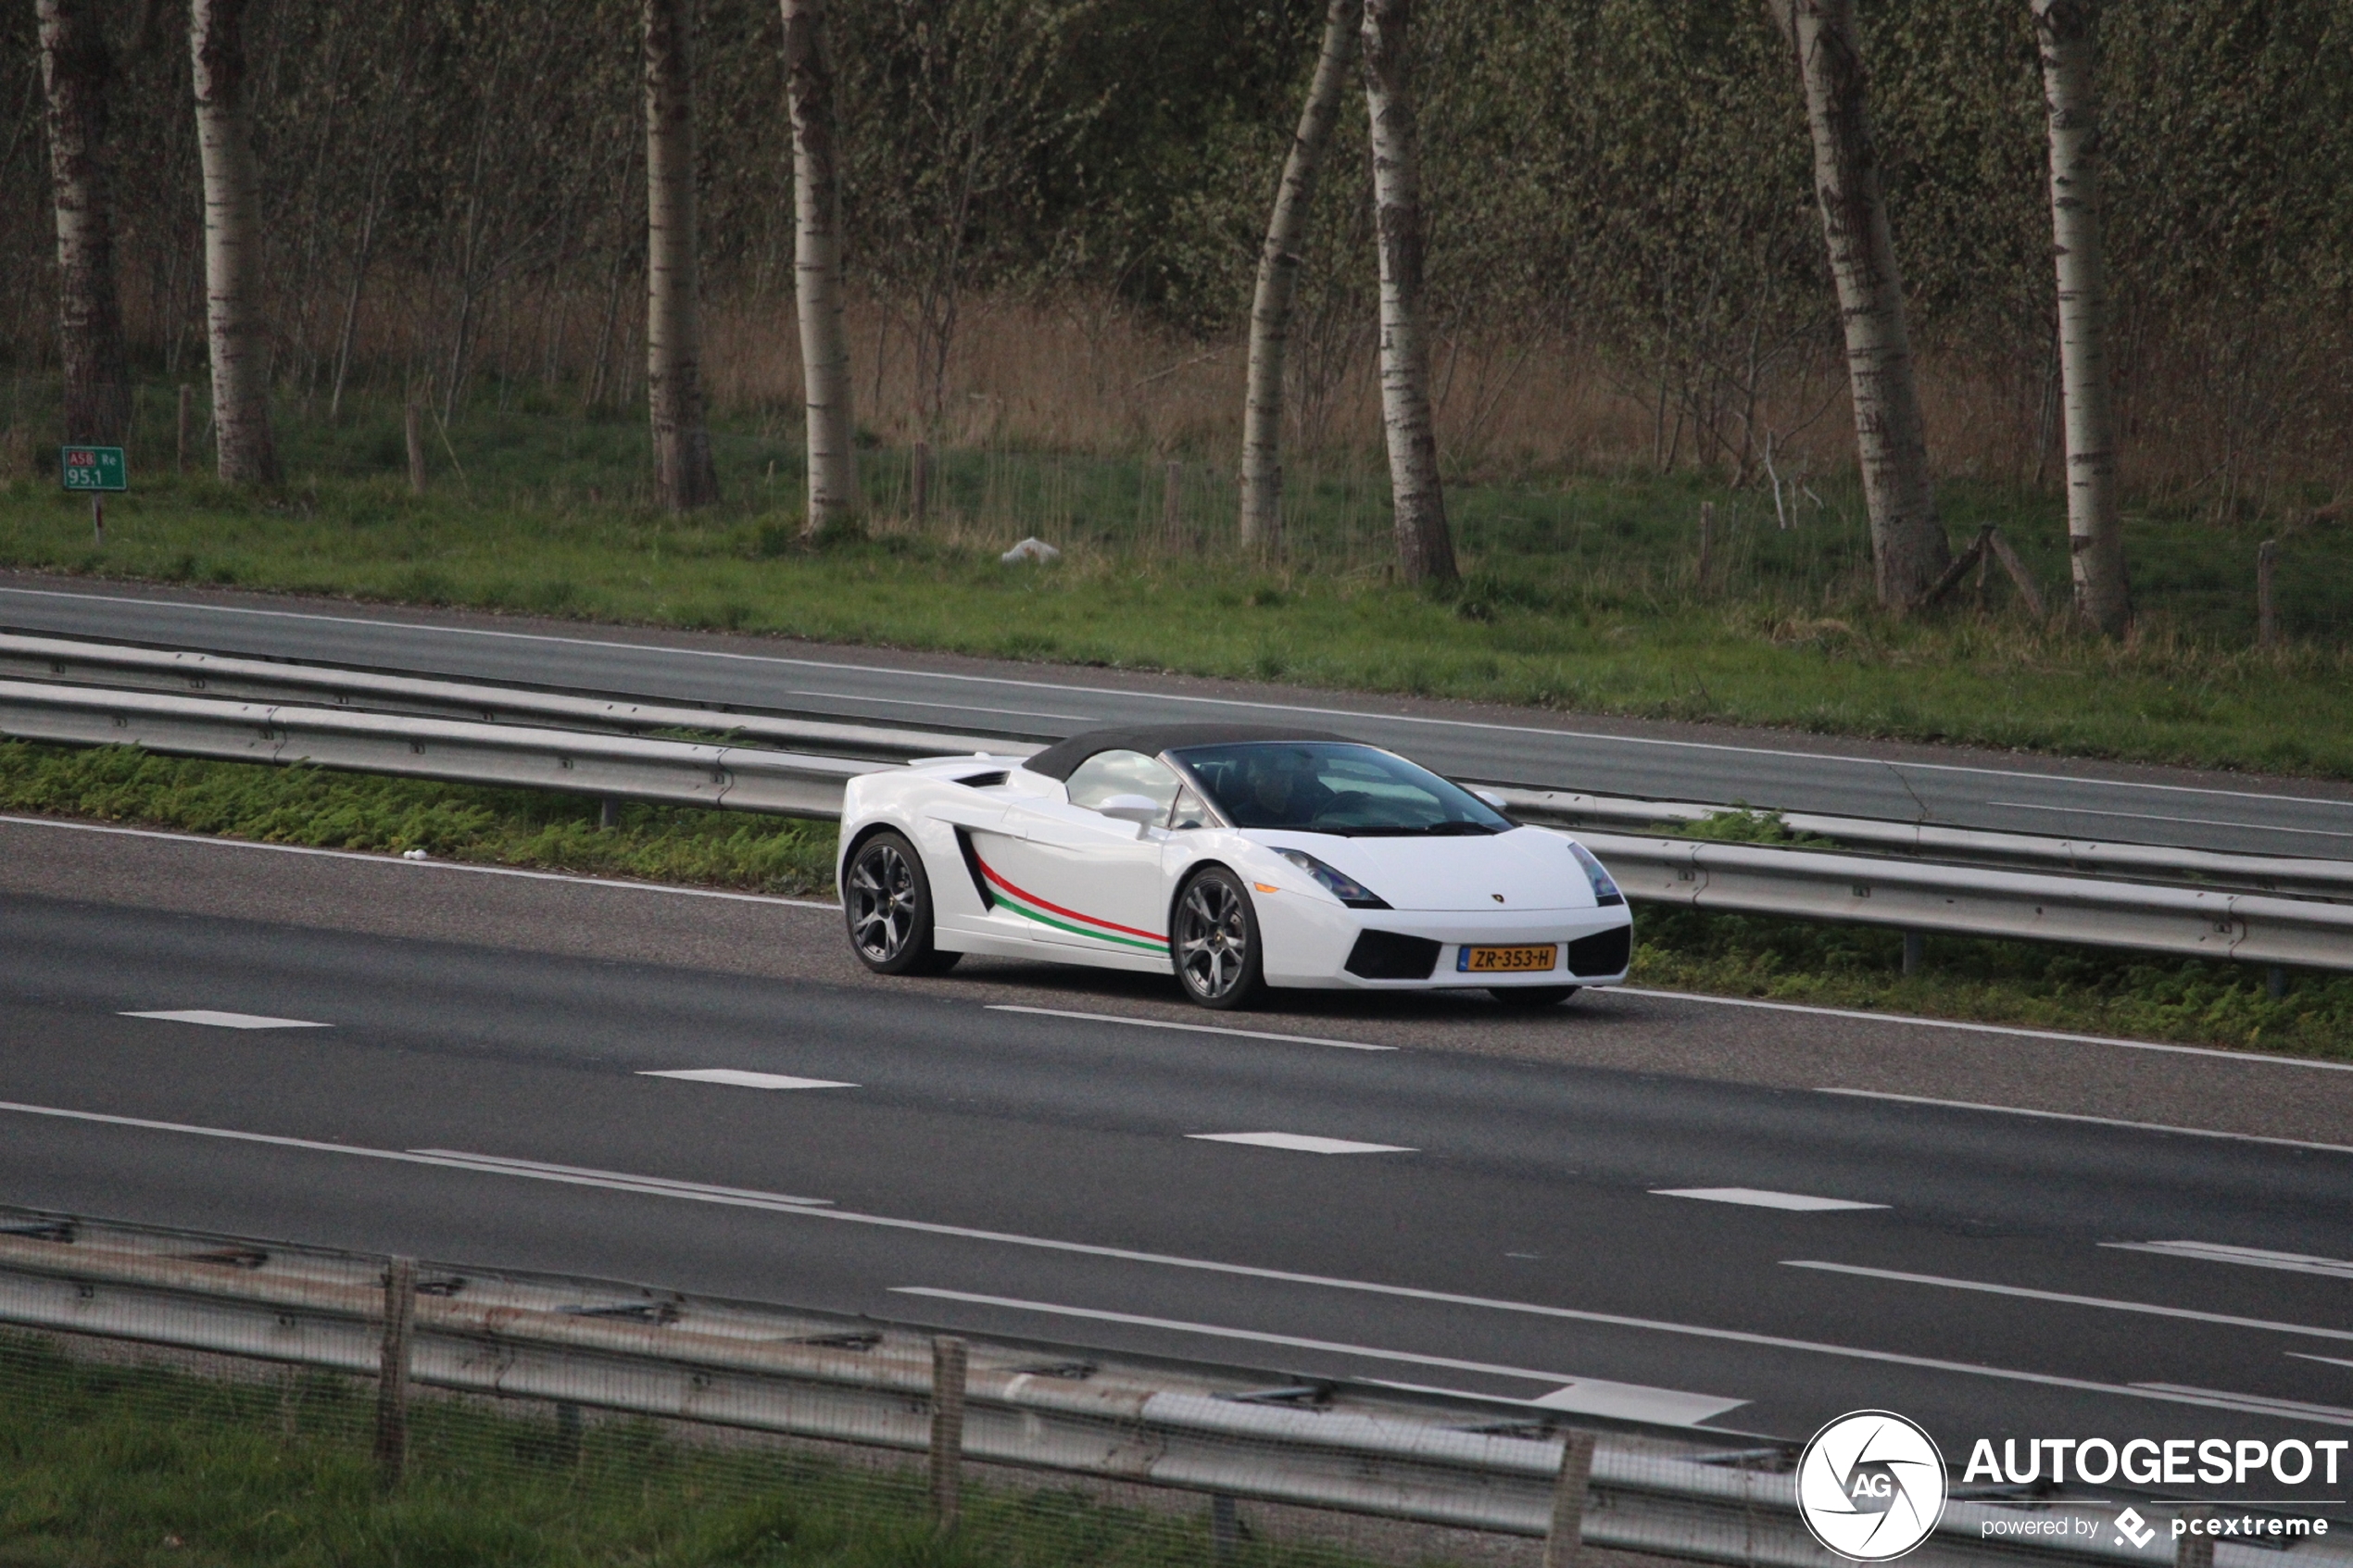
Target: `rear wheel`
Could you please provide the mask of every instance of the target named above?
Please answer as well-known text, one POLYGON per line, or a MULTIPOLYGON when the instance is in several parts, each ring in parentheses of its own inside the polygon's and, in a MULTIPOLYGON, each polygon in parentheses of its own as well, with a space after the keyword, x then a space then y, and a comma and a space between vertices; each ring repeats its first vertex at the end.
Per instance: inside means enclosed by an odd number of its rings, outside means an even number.
POLYGON ((1573 985, 1550 985, 1542 986, 1492 987, 1490 993, 1498 1003, 1515 1009, 1535 1010, 1558 1005, 1575 994, 1580 988, 1573 985))
POLYGON ((1261 986, 1263 968, 1259 931, 1246 888, 1232 872, 1213 866, 1194 876, 1179 893, 1171 937, 1173 965, 1189 998, 1203 1006, 1222 1010, 1247 1007, 1261 986))
POLYGON ((961 955, 938 951, 934 946, 934 909, 927 880, 918 853, 903 834, 885 829, 862 842, 850 859, 844 892, 845 917, 853 951, 867 968, 881 974, 937 973, 951 966, 961 955))

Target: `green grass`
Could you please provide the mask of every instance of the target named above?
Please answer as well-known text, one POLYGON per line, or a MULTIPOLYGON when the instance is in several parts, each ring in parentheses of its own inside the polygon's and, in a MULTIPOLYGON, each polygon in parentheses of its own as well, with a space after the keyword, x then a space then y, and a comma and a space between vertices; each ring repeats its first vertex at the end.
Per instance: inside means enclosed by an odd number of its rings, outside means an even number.
MULTIPOLYGON (((596 804, 585 798, 245 764, 165 759, 127 748, 76 750, 0 742, 0 810, 62 814, 283 843, 392 852, 419 848, 446 859, 829 897, 835 833, 830 825, 717 812, 631 805, 612 832, 598 831, 596 804)), ((1637 913, 1636 985, 2100 1034, 2353 1059, 2353 977, 2296 974, 2284 998, 2269 999, 2261 972, 2228 963, 2161 960, 2049 945, 1931 937, 1922 972, 1901 974, 1901 936, 1893 931, 1645 908, 1637 913)), ((1768 814, 1724 814, 1696 830, 1709 836, 1773 841, 1789 836, 1768 814)))
MULTIPOLYGON (((2285 646, 2252 649, 2254 546, 2271 525, 2225 526, 2157 511, 2130 520, 2141 631, 2120 648, 2022 616, 1997 578, 1992 605, 1894 621, 1869 606, 1860 509, 1849 489, 1818 482, 1786 530, 1758 491, 1731 493, 1691 476, 1529 476, 1456 483, 1450 497, 1466 574, 1458 592, 1427 595, 1393 582, 1379 470, 1362 458, 1295 464, 1289 558, 1254 566, 1231 546, 1230 483, 1195 463, 1174 549, 1162 530, 1156 461, 1004 449, 944 454, 935 522, 921 532, 891 520, 905 473, 903 453, 866 452, 873 529, 810 548, 798 538, 799 461, 787 420, 737 420, 716 433, 726 502, 684 521, 644 506, 646 435, 636 420, 588 420, 526 399, 464 409, 434 448, 434 493, 408 495, 395 410, 365 407, 334 428, 288 416, 281 426, 292 480, 277 491, 248 493, 157 472, 163 401, 149 395, 129 495, 114 501, 105 546, 92 543, 85 507, 38 477, 0 485, 0 566, 354 596, 1541 705, 1560 709, 1758 724, 2144 760, 2353 777, 2353 540, 2340 524, 2314 524, 2288 536, 2280 577, 2285 646), (1029 532, 1065 546, 1054 566, 1002 567, 995 553, 1029 532), (1692 583, 1698 507, 1718 507, 1717 570, 1705 588, 1692 583)), ((2065 583, 2063 521, 2056 499, 1955 481, 1943 493, 1954 536, 1998 521, 2055 598, 2065 583)))
MULTIPOLYGON (((1195 1568, 1213 1560, 1203 1513, 1163 1514, 1105 1505, 1070 1488, 967 1486, 961 1526, 947 1536, 932 1529, 920 1471, 855 1467, 799 1453, 685 1442, 647 1422, 588 1423, 573 1445, 549 1418, 432 1398, 412 1405, 410 1466, 396 1493, 379 1489, 369 1449, 373 1386, 317 1374, 238 1383, 208 1381, 177 1371, 78 1363, 31 1335, 0 1335, 0 1568, 170 1564, 174 1568, 1195 1568)), ((1252 1540, 1240 1548, 1246 1568, 1344 1568, 1352 1560, 1313 1546, 1252 1540)))

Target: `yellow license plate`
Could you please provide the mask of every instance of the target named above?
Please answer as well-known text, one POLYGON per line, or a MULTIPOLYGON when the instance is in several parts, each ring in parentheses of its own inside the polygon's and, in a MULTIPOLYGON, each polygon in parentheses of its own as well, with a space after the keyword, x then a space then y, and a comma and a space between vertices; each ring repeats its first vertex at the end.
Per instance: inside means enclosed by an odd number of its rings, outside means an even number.
POLYGON ((1540 946, 1493 947, 1465 947, 1458 959, 1458 972, 1504 972, 1549 971, 1556 967, 1557 945, 1547 944, 1540 946))

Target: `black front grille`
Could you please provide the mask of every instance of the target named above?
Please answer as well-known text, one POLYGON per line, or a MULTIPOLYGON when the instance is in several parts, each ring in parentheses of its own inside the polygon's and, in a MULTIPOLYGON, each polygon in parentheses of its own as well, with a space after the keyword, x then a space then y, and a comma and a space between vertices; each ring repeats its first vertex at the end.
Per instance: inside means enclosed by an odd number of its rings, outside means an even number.
POLYGON ((1568 944, 1567 962, 1570 972, 1579 976, 1606 977, 1621 973, 1628 968, 1630 957, 1631 927, 1628 925, 1581 937, 1568 944))
POLYGON ((1435 940, 1388 932, 1367 930, 1360 935, 1345 965, 1347 972, 1362 978, 1377 980, 1416 980, 1428 978, 1434 970, 1442 945, 1435 940))

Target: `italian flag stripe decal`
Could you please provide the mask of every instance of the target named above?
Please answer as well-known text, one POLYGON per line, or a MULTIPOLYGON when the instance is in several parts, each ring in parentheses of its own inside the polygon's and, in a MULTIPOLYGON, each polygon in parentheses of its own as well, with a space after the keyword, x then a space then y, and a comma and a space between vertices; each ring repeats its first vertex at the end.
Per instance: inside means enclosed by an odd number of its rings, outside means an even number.
POLYGON ((1063 908, 1019 888, 975 855, 975 859, 988 883, 997 890, 1007 908, 1026 919, 1062 931, 1149 951, 1166 952, 1167 938, 1063 908))

